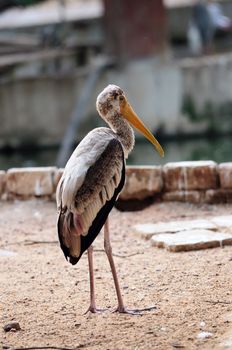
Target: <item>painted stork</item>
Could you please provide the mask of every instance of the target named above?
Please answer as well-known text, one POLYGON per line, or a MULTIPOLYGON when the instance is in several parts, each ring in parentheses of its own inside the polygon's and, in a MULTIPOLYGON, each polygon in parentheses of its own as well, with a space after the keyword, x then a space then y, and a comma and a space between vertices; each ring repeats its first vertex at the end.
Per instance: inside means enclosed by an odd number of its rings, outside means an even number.
POLYGON ((110 128, 100 127, 93 130, 79 143, 67 163, 58 185, 56 194, 58 211, 58 234, 61 248, 67 260, 74 265, 78 262, 83 253, 87 250, 88 256, 90 284, 90 305, 87 311, 95 313, 101 310, 96 308, 95 299, 93 264, 93 251, 92 244, 104 225, 104 247, 111 268, 118 300, 118 306, 115 311, 122 313, 135 313, 139 310, 128 310, 124 305, 115 268, 110 240, 108 216, 113 207, 116 200, 123 187, 125 179, 125 160, 134 147, 134 133, 130 124, 142 133, 155 147, 161 156, 165 154, 159 143, 134 112, 121 88, 115 85, 109 85, 98 95, 96 103, 97 111, 110 128))

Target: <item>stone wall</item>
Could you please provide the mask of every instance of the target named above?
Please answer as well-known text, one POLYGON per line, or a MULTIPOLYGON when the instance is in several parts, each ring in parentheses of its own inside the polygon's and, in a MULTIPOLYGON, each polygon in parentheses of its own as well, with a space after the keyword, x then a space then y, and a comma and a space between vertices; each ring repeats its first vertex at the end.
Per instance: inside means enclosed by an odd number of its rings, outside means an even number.
MULTIPOLYGON (((0 146, 3 144, 17 145, 21 143, 26 144, 33 144, 46 145, 59 143, 62 138, 70 117, 71 113, 80 94, 85 76, 75 74, 62 76, 27 77, 18 79, 10 79, 6 82, 0 82, 0 97, 1 111, 0 120, 1 124, 0 137, 0 146)), ((89 127, 85 127, 85 123, 82 123, 82 134, 80 131, 78 136, 81 137, 89 127)), ((91 100, 90 105, 95 107, 95 101, 91 100)))
MULTIPOLYGON (((126 167, 127 177, 125 186, 119 198, 119 202, 138 201, 143 202, 149 198, 153 201, 178 201, 196 203, 232 203, 232 163, 225 163, 217 164, 212 161, 192 161, 190 162, 168 163, 162 167, 161 166, 133 167, 126 167)), ((54 200, 56 187, 64 169, 53 167, 42 167, 40 168, 14 168, 10 169, 6 172, 0 170, 0 196, 2 200, 37 198, 49 198, 54 200)))

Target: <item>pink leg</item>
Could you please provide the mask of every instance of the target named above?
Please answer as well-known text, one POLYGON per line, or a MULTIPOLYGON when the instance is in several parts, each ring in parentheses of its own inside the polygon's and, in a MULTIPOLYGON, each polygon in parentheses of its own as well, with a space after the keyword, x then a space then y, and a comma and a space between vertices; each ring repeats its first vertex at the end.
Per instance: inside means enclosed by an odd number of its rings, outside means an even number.
POLYGON ((95 313, 99 313, 104 311, 107 309, 100 309, 96 308, 95 293, 94 279, 93 260, 93 249, 92 245, 88 248, 87 252, 88 256, 89 269, 90 287, 90 305, 85 314, 89 312, 95 313))
POLYGON ((112 248, 110 243, 109 224, 109 220, 107 217, 107 219, 104 226, 104 245, 105 251, 107 255, 111 269, 114 281, 117 296, 118 302, 118 306, 115 311, 115 312, 131 314, 138 314, 143 311, 148 311, 156 308, 155 306, 142 309, 139 309, 129 310, 125 307, 121 293, 119 283, 115 266, 112 253, 112 248))

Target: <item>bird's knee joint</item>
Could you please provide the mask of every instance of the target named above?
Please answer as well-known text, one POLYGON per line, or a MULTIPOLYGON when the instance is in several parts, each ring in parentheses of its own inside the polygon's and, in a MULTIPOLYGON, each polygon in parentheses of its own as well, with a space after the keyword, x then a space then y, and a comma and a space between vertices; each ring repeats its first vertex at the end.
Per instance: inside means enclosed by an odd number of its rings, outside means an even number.
POLYGON ((104 242, 104 247, 106 254, 111 254, 112 252, 112 248, 109 242, 105 241, 104 242))
POLYGON ((90 246, 89 247, 88 249, 91 254, 93 251, 93 246, 92 245, 90 246))

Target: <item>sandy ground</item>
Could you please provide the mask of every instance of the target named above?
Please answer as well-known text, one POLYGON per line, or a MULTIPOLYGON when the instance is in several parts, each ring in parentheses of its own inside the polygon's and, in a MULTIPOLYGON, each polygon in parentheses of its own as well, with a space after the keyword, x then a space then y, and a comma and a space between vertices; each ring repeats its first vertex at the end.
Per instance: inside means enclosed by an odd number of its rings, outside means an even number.
MULTIPOLYGON (((129 308, 156 305, 156 309, 138 316, 118 314, 108 311, 102 314, 83 314, 89 306, 89 288, 87 256, 83 256, 80 262, 74 267, 66 262, 57 242, 56 229, 56 211, 54 203, 41 201, 26 201, 28 202, 1 203, 0 240, 0 248, 15 252, 14 256, 0 258, 0 344, 4 347, 19 347, 54 346, 70 348, 99 349, 220 349, 219 345, 224 333, 231 329, 232 315, 232 247, 218 248, 192 252, 172 253, 153 247, 133 232, 132 227, 135 223, 156 222, 162 220, 184 220, 211 217, 215 215, 227 215, 232 213, 232 206, 199 206, 177 203, 155 204, 139 212, 121 213, 114 209, 111 215, 112 244, 125 302, 129 308), (4 333, 3 326, 13 320, 19 321, 22 331, 4 333), (196 338, 201 331, 212 332, 212 337, 202 340, 196 338)), ((101 234, 95 242, 95 270, 97 297, 98 307, 114 307, 117 303, 108 262, 102 249, 103 243, 101 234)))

